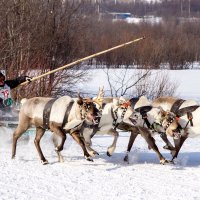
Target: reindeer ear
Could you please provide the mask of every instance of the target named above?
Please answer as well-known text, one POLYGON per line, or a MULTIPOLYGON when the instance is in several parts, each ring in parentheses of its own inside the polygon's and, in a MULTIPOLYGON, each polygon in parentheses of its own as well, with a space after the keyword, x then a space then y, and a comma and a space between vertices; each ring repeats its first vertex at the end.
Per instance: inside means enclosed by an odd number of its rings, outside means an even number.
POLYGON ((80 105, 84 104, 83 103, 83 99, 80 95, 80 92, 78 92, 78 98, 77 103, 80 105))

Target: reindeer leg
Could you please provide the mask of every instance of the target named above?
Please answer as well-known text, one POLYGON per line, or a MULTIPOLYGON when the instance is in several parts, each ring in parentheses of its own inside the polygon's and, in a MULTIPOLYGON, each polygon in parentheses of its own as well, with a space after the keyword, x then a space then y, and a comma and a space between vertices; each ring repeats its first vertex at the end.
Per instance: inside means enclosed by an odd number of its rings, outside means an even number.
MULTIPOLYGON (((57 148, 58 144, 58 135, 54 133, 53 134, 52 139, 55 149, 57 148)), ((61 152, 56 150, 56 151, 58 158, 58 162, 64 162, 64 158, 61 153, 61 152)))
POLYGON ((48 162, 44 156, 41 149, 40 145, 40 141, 45 132, 45 129, 38 127, 36 129, 36 134, 34 142, 40 158, 41 159, 41 163, 44 165, 49 163, 48 162))
POLYGON ((86 160, 90 161, 94 161, 93 160, 90 156, 86 149, 84 142, 81 138, 78 131, 75 131, 71 133, 71 135, 76 142, 80 145, 84 153, 84 157, 85 155, 86 160))
POLYGON ((84 143, 88 153, 93 157, 95 157, 95 155, 99 155, 99 153, 93 149, 91 147, 92 143, 91 138, 91 134, 87 131, 83 131, 83 135, 82 139, 84 143))
POLYGON ((18 125, 18 126, 13 134, 13 138, 12 151, 12 159, 14 159, 16 154, 16 148, 18 139, 22 136, 22 135, 29 127, 28 123, 25 122, 25 124, 24 122, 22 126, 20 122, 18 125))
POLYGON ((54 149, 59 152, 63 150, 64 145, 66 138, 66 134, 62 131, 60 127, 59 127, 53 123, 51 123, 50 126, 50 130, 60 137, 61 138, 61 142, 60 145, 59 145, 54 149))
POLYGON ((179 152, 183 144, 187 138, 188 137, 182 136, 178 139, 174 139, 175 149, 176 150, 172 152, 172 158, 171 162, 173 162, 175 158, 177 158, 179 152))
POLYGON ((55 133, 55 134, 61 138, 61 141, 59 146, 57 141, 56 143, 54 140, 53 139, 54 145, 55 147, 55 143, 56 145, 55 150, 58 156, 58 162, 64 162, 64 159, 61 153, 61 152, 63 149, 66 138, 66 134, 62 131, 60 127, 56 126, 54 123, 51 123, 50 126, 50 130, 55 133))
POLYGON ((114 136, 114 139, 112 145, 108 147, 107 152, 107 156, 112 156, 113 153, 116 147, 117 139, 118 141, 119 134, 116 130, 112 129, 107 133, 114 136))
POLYGON ((128 163, 129 163, 129 155, 128 155, 130 152, 132 147, 135 140, 138 135, 138 133, 134 131, 135 132, 131 131, 131 135, 130 136, 128 145, 126 154, 124 158, 124 161, 128 163))
POLYGON ((150 148, 154 150, 158 156, 161 164, 169 163, 168 162, 164 157, 163 157, 158 148, 156 144, 155 145, 155 140, 151 135, 151 134, 148 129, 144 128, 142 128, 140 127, 139 129, 142 137, 145 139, 148 144, 150 148))
POLYGON ((160 136, 165 143, 166 145, 162 148, 167 149, 172 151, 176 149, 175 148, 168 139, 166 133, 160 133, 160 136))

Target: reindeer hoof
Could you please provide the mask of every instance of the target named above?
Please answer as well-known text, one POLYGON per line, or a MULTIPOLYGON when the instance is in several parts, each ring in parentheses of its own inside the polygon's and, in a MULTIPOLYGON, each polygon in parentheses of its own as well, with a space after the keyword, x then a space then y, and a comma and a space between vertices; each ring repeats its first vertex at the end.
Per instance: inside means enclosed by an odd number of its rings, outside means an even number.
POLYGON ((43 165, 47 165, 48 163, 48 161, 46 160, 41 160, 41 162, 43 165))
POLYGON ((55 150, 56 152, 59 151, 57 146, 56 148, 55 146, 55 150))
POLYGON ((55 149, 56 152, 59 152, 63 150, 63 148, 57 147, 55 149))
POLYGON ((85 155, 85 158, 87 161, 94 162, 92 158, 90 157, 86 157, 85 155))
POLYGON ((63 163, 64 163, 64 159, 61 155, 58 160, 58 162, 63 163))
POLYGON ((107 150, 107 156, 111 157, 112 156, 107 150))
POLYGON ((171 164, 175 164, 174 160, 170 160, 169 163, 171 164))
POLYGON ((129 158, 127 154, 124 158, 124 162, 125 162, 129 163, 129 158))
POLYGON ((99 153, 95 151, 92 153, 95 155, 99 155, 99 153))
POLYGON ((164 159, 162 160, 160 160, 160 164, 164 165, 168 163, 169 163, 169 161, 164 159))

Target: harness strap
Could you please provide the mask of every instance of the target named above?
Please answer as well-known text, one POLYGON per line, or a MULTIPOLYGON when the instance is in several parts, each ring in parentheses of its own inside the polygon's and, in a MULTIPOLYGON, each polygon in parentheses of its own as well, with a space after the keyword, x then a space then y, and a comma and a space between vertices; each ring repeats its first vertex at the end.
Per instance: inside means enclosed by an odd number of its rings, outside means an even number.
POLYGON ((140 112, 141 116, 142 114, 142 119, 143 119, 145 124, 146 124, 149 129, 152 129, 152 127, 147 117, 147 112, 149 112, 152 108, 152 106, 142 106, 144 107, 140 107, 136 109, 135 110, 135 111, 140 112))
POLYGON ((116 122, 118 118, 118 116, 115 116, 114 113, 117 114, 117 112, 112 110, 114 109, 111 107, 111 114, 113 119, 113 123, 112 123, 114 127, 115 130, 118 125, 116 122))
POLYGON ((183 108, 182 108, 177 111, 177 115, 180 117, 186 114, 187 114, 187 117, 189 121, 188 122, 185 127, 185 129, 190 121, 190 125, 193 126, 193 120, 192 122, 193 117, 192 112, 196 110, 196 109, 200 107, 197 105, 193 105, 195 106, 190 106, 183 108))
POLYGON ((178 110, 182 104, 185 100, 181 99, 177 99, 179 100, 176 100, 172 106, 170 111, 176 114, 178 110))
POLYGON ((145 113, 149 112, 152 108, 152 106, 143 106, 135 109, 136 112, 140 112, 141 116, 144 112, 145 113))
POLYGON ((68 121, 68 118, 72 107, 74 103, 74 101, 71 101, 68 106, 65 113, 62 125, 63 128, 64 126, 68 121))
MULTIPOLYGON (((176 130, 173 131, 180 133, 182 129, 183 129, 179 123, 178 124, 178 128, 177 126, 176 130)), ((185 129, 187 126, 186 124, 186 126, 185 129)), ((188 124, 188 123, 187 122, 187 124, 188 124)))
POLYGON ((193 126, 193 120, 192 122, 193 116, 191 112, 187 112, 187 116, 190 122, 190 125, 193 126))
POLYGON ((52 99, 48 101, 45 106, 43 112, 43 128, 45 129, 49 129, 49 125, 50 115, 53 103, 58 99, 52 99))
POLYGON ((152 129, 152 127, 150 123, 147 118, 147 113, 146 113, 142 115, 142 118, 149 129, 152 129))
POLYGON ((193 105, 195 106, 190 106, 179 109, 176 113, 179 117, 180 117, 186 114, 187 113, 191 113, 197 109, 198 107, 199 109, 199 105, 193 105))
POLYGON ((123 119, 127 110, 127 108, 126 106, 123 110, 121 117, 121 119, 123 119))
POLYGON ((181 129, 183 129, 187 128, 187 127, 190 121, 190 125, 193 126, 193 120, 192 122, 193 116, 191 112, 187 112, 187 115, 188 121, 184 128, 181 129))
MULTIPOLYGON (((182 104, 185 100, 181 99, 178 99, 173 105, 170 111, 176 114, 176 118, 177 116, 178 118, 186 114, 187 114, 188 121, 184 129, 188 126, 188 125, 190 121, 190 125, 193 126, 193 120, 192 122, 193 117, 192 112, 196 110, 199 106, 198 105, 190 106, 179 109, 182 104)), ((180 125, 179 130, 180 128, 180 127, 183 128, 180 125)))
POLYGON ((134 110, 134 108, 139 99, 137 96, 136 98, 132 98, 129 100, 131 104, 131 106, 134 110))

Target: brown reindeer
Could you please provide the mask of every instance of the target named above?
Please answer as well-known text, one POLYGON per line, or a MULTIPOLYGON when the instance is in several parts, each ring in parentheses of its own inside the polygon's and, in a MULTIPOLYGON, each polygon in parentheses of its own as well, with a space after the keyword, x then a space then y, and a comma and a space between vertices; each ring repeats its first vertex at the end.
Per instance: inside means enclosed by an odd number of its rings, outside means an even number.
POLYGON ((36 126, 36 134, 34 142, 40 158, 43 165, 44 164, 48 164, 48 162, 44 156, 41 149, 40 145, 40 141, 46 130, 48 129, 61 138, 61 141, 59 145, 57 145, 56 150, 60 156, 59 152, 63 150, 64 143, 66 139, 66 134, 71 132, 72 137, 76 140, 82 148, 85 156, 90 161, 90 156, 87 151, 85 147, 84 143, 81 139, 77 131, 73 131, 73 128, 79 125, 84 121, 87 123, 95 123, 95 120, 98 115, 98 111, 93 101, 91 100, 81 98, 80 95, 76 100, 68 96, 64 96, 57 99, 41 97, 36 97, 28 99, 24 102, 20 110, 19 117, 19 123, 13 135, 12 158, 14 158, 16 154, 16 149, 17 141, 26 130, 32 126, 36 126))

